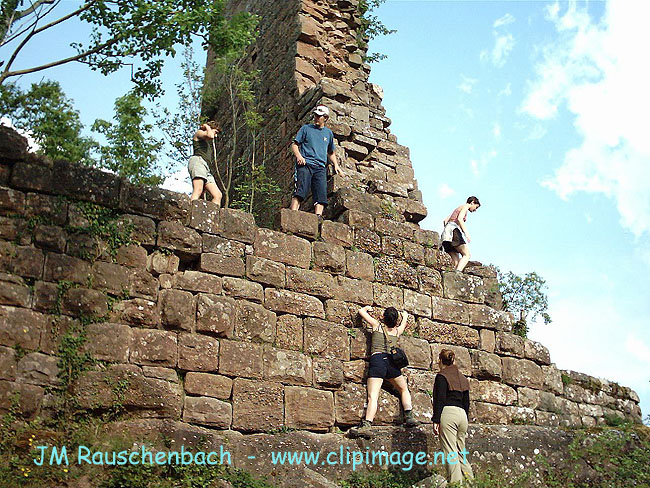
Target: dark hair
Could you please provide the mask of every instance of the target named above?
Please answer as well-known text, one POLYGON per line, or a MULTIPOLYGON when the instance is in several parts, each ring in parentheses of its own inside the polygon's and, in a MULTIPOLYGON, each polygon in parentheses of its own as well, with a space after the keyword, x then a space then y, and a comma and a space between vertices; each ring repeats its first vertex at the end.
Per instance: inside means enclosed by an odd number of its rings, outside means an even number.
POLYGON ((397 310, 393 307, 389 307, 385 309, 384 314, 384 321, 389 328, 394 328, 397 323, 399 316, 399 314, 397 310))
POLYGON ((471 196, 468 198, 466 203, 471 204, 476 204, 480 206, 481 205, 478 198, 475 196, 471 196))
POLYGON ((444 365, 448 366, 454 363, 455 358, 455 354, 452 350, 448 349, 442 349, 439 354, 439 359, 444 365))
POLYGON ((221 128, 218 122, 214 121, 215 120, 211 120, 205 123, 212 128, 212 129, 217 131, 219 133, 221 132, 221 128))

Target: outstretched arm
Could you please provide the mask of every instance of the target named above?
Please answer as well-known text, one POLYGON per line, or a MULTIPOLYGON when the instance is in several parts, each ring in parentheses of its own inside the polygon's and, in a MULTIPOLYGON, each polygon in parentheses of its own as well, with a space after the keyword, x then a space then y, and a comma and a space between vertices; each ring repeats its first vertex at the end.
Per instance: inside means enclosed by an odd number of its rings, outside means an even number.
POLYGON ((371 306, 366 306, 358 310, 358 312, 362 318, 375 329, 380 327, 380 325, 379 321, 370 315, 369 312, 373 310, 371 306))
POLYGON ((206 124, 202 124, 199 128, 194 135, 194 140, 205 139, 212 139, 216 136, 216 131, 206 124))
POLYGON ((402 320, 399 326, 398 327, 398 335, 402 334, 406 328, 408 320, 409 315, 407 311, 402 311, 402 320))

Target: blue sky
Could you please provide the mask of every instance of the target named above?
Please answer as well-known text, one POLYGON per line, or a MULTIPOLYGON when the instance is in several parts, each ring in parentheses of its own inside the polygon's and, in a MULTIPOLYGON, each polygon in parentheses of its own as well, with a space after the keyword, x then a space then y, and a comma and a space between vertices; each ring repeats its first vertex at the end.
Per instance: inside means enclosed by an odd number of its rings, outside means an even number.
MULTIPOLYGON (((373 64, 371 80, 384 88, 384 104, 400 143, 410 147, 412 163, 430 215, 421 226, 440 231, 442 219, 469 195, 478 195, 483 206, 468 218, 473 258, 518 273, 536 271, 547 280, 552 325, 534 324, 529 336, 546 344, 558 366, 614 380, 634 388, 641 395, 644 415, 650 414, 650 277, 650 138, 648 132, 650 70, 645 67, 650 36, 643 21, 650 16, 649 3, 632 1, 576 3, 530 2, 455 2, 389 0, 376 12, 386 25, 398 33, 372 41, 371 50, 387 54, 389 59, 373 64)), ((47 78, 60 81, 67 95, 74 99, 86 126, 98 118, 111 119, 114 99, 130 89, 128 68, 106 78, 80 65, 70 65, 21 78, 21 86, 47 78)), ((45 36, 24 53, 24 63, 50 59, 84 29, 75 24, 52 36, 45 36)), ((179 81, 178 60, 166 67, 163 104, 174 107, 174 84, 179 81)), ((66 1, 62 9, 72 9, 77 2, 66 1)))

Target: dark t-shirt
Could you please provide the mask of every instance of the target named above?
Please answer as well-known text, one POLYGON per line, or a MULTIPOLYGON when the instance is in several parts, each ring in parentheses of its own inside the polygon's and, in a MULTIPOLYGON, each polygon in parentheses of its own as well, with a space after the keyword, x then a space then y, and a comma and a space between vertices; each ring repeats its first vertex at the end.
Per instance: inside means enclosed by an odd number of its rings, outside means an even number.
POLYGON ((199 156, 204 159, 205 162, 209 164, 214 162, 213 140, 209 139, 203 139, 199 138, 198 140, 193 140, 193 156, 199 156))
POLYGON ((462 391, 449 390, 448 382, 443 374, 437 374, 434 381, 433 400, 433 423, 440 423, 440 417, 445 406, 455 406, 463 408, 469 416, 469 390, 462 391))
POLYGON ((333 132, 327 127, 320 128, 314 124, 306 124, 300 128, 294 140, 299 146, 300 153, 305 159, 308 164, 314 166, 321 166, 325 167, 327 163, 327 157, 329 153, 333 153, 335 149, 333 132))

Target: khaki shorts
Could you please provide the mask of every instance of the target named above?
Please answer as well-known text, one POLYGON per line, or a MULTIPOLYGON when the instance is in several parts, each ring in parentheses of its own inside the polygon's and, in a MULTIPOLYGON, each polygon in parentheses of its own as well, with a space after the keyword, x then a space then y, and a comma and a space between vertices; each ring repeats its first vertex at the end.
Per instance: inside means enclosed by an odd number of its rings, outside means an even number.
POLYGON ((196 178, 200 178, 206 181, 206 183, 211 183, 216 184, 215 178, 213 176, 210 172, 208 165, 202 157, 198 156, 192 156, 189 160, 188 166, 188 170, 190 174, 192 180, 196 178))

